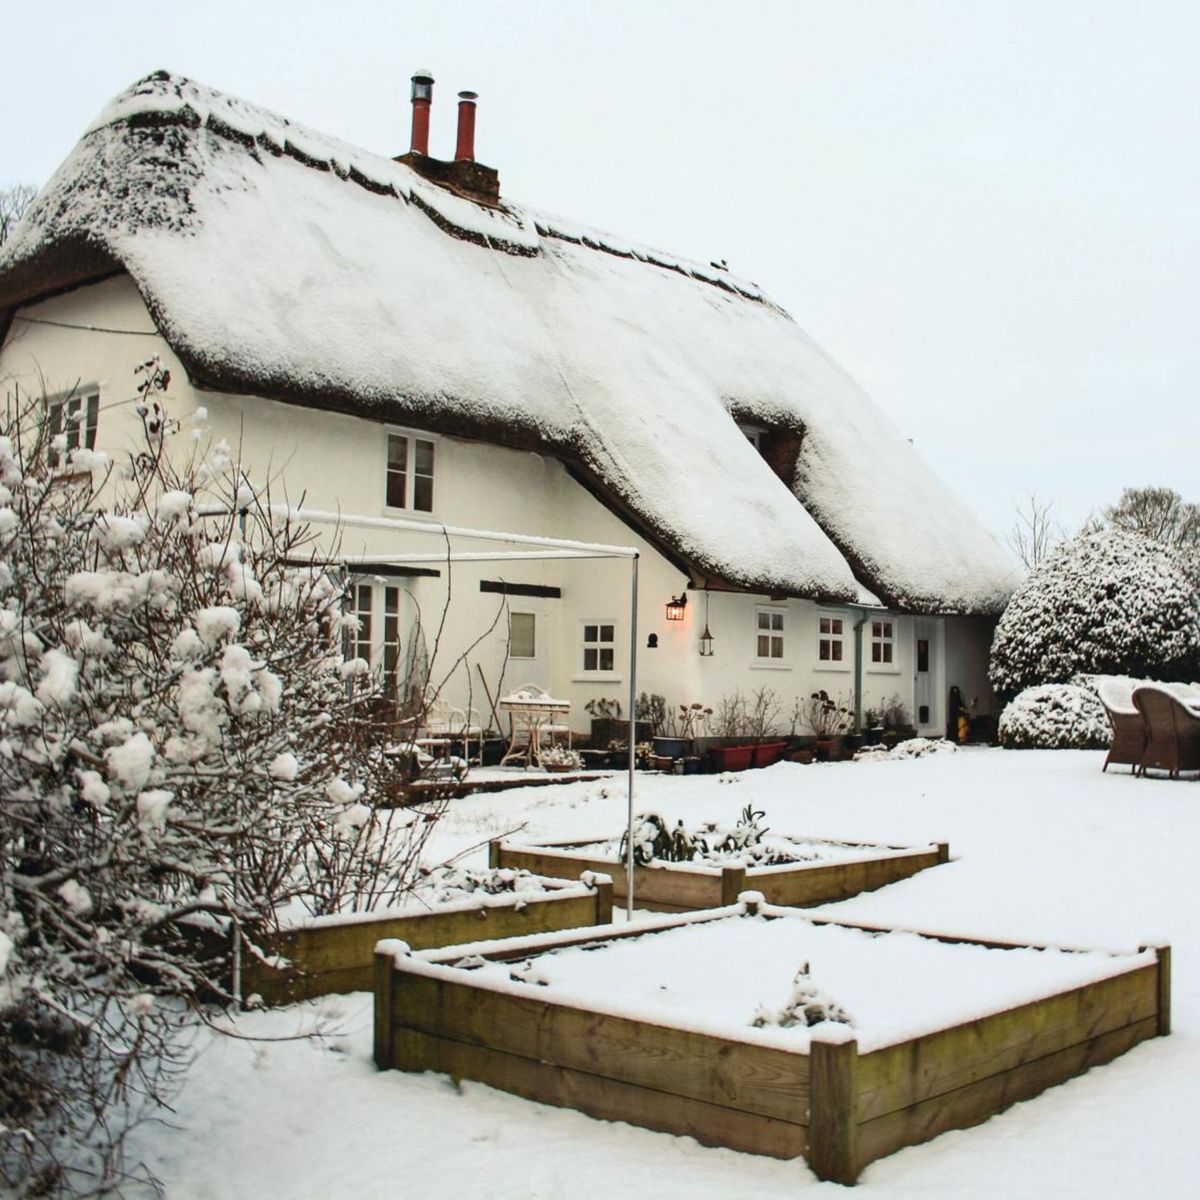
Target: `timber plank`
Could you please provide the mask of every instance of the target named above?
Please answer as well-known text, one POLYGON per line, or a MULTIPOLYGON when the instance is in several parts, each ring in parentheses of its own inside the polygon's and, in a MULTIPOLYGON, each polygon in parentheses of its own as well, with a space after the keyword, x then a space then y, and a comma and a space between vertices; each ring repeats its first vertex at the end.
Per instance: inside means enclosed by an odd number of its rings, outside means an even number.
MULTIPOLYGON (((677 871, 667 867, 634 867, 635 901, 641 907, 671 911, 719 907, 722 903, 721 871, 696 869, 677 871)), ((625 864, 614 859, 569 852, 569 847, 546 847, 545 851, 528 848, 516 848, 500 843, 493 855, 500 866, 527 870, 532 873, 557 877, 577 877, 585 871, 607 874, 612 878, 615 898, 624 899, 627 893, 627 875, 625 864)))
POLYGON ((391 1015, 395 1026, 630 1083, 668 1093, 796 1123, 806 1120, 809 1070, 807 1055, 548 1002, 535 996, 515 996, 460 983, 407 974, 398 966, 391 1015))
POLYGON ((1070 1047, 979 1080, 968 1085, 860 1124, 857 1133, 857 1169, 902 1147, 926 1141, 947 1130, 974 1126, 1021 1100, 1028 1099, 1091 1068, 1110 1061, 1140 1042, 1157 1035, 1157 1019, 1152 1016, 1070 1047))
POLYGON ((408 1071, 438 1071, 459 1079, 475 1080, 526 1098, 562 1107, 571 1107, 597 1118, 626 1122, 662 1132, 690 1136, 705 1145, 730 1147, 739 1151, 790 1159, 805 1152, 805 1128, 800 1124, 774 1119, 554 1064, 533 1060, 495 1049, 405 1029, 395 1030, 393 1042, 394 1065, 408 1071))
POLYGON ((292 966, 280 970, 258 961, 247 962, 244 969, 244 992, 258 992, 267 1004, 288 1003, 325 994, 369 990, 374 986, 374 948, 377 941, 388 938, 404 940, 415 950, 591 926, 611 921, 612 891, 606 883, 589 895, 533 895, 502 904, 469 909, 423 912, 342 923, 333 922, 278 932, 267 940, 267 952, 288 958, 292 966))
POLYGON ((785 872, 764 871, 761 875, 752 868, 748 873, 747 886, 762 892, 769 903, 785 906, 800 907, 832 902, 877 889, 939 864, 941 860, 936 849, 905 855, 805 867, 785 872))
POLYGON ((1158 969, 1154 964, 864 1055, 859 1059, 859 1120, 870 1120, 964 1086, 1157 1015, 1158 969))

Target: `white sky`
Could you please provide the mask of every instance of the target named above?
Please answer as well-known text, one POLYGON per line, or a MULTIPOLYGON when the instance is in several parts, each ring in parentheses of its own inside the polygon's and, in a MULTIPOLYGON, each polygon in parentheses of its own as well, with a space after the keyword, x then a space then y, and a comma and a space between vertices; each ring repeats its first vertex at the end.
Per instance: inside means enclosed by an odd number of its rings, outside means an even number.
POLYGON ((500 170, 504 196, 698 259, 719 258, 760 284, 864 386, 999 537, 1013 522, 1012 504, 1036 490, 1070 527, 1132 485, 1166 484, 1199 501, 1200 421, 1193 392, 1200 369, 1200 150, 1200 6, 1189 0, 824 0, 659 0, 331 3, 60 2, 22 5, 5 15, 6 54, 0 122, 0 183, 45 181, 110 96, 157 67, 182 73, 367 148, 394 155, 409 148, 408 76, 425 66, 436 76, 431 153, 452 157, 456 91, 479 91, 477 157, 500 170))

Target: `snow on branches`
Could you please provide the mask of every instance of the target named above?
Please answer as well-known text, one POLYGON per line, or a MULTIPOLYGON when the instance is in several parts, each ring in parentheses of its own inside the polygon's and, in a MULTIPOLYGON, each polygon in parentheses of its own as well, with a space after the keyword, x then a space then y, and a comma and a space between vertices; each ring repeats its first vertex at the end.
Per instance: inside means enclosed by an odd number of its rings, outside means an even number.
POLYGON ((274 518, 225 456, 174 463, 164 372, 152 359, 138 370, 142 450, 120 474, 93 451, 64 453, 46 434, 41 403, 0 416, 0 1100, 0 1183, 50 1193, 108 1186, 120 1170, 121 1128, 164 1099, 170 1078, 182 1065, 178 1032, 202 1002, 231 998, 230 945, 250 956, 287 906, 318 913, 373 907, 410 887, 429 823, 424 814, 367 804, 395 789, 399 769, 383 754, 378 687, 370 677, 345 682, 339 649, 342 585, 308 530, 274 518))
POLYGON ((1168 679, 1200 676, 1200 598, 1171 549, 1134 534, 1110 530, 1084 534, 1063 544, 1033 570, 1012 597, 998 625, 991 650, 990 678, 998 693, 1007 698, 1034 684, 1066 682, 1077 674, 1111 674, 1168 679))

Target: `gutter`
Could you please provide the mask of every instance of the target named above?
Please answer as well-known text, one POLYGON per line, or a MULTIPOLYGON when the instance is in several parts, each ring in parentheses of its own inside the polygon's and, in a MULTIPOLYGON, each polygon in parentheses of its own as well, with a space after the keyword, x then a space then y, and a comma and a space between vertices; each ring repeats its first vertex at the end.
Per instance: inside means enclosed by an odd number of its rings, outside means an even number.
POLYGON ((855 730, 862 732, 862 678, 863 670, 862 647, 862 629, 868 619, 868 610, 864 608, 859 610, 862 614, 853 627, 854 639, 854 696, 855 730))

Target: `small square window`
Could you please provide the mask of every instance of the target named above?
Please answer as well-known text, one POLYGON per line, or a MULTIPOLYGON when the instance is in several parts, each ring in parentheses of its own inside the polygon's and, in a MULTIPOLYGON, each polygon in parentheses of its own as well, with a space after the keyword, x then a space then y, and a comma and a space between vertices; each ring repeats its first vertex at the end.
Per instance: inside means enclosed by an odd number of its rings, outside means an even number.
POLYGON ((843 661, 844 647, 843 635, 844 629, 843 618, 830 616, 818 616, 818 662, 839 663, 843 661))
POLYGON ((767 609, 757 609, 756 614, 756 655, 757 659, 782 660, 784 656, 784 614, 781 610, 767 609))
POLYGON ((582 668, 584 672, 600 672, 611 673, 615 666, 615 625, 611 623, 597 623, 584 622, 582 629, 582 668))

